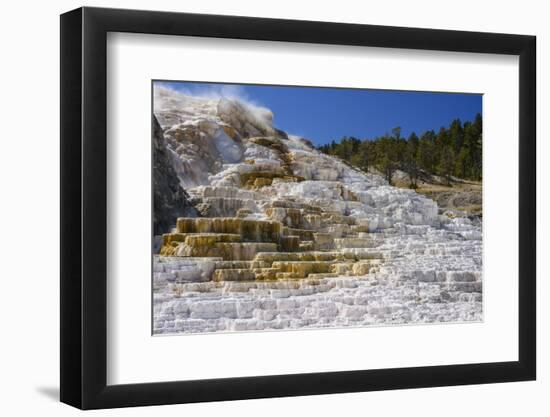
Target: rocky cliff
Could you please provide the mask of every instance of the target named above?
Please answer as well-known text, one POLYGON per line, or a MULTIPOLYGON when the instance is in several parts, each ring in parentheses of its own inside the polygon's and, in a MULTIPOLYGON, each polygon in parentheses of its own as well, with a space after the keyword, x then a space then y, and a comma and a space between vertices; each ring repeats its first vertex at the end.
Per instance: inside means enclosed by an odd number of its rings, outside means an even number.
POLYGON ((157 119, 153 116, 152 122, 153 126, 153 207, 153 227, 155 235, 169 232, 174 225, 178 217, 196 217, 196 209, 190 205, 187 199, 188 195, 182 187, 179 179, 173 167, 175 157, 170 149, 166 147, 162 129, 158 123, 157 119))
POLYGON ((188 96, 163 88, 155 88, 154 113, 164 131, 167 152, 172 153, 172 169, 164 167, 163 178, 170 177, 170 185, 162 188, 168 203, 163 220, 171 217, 180 206, 181 197, 168 198, 175 175, 201 217, 182 215, 170 224, 170 232, 164 234, 159 254, 154 259, 154 333, 282 329, 397 323, 481 320, 481 227, 466 218, 452 219, 439 215, 436 202, 412 191, 391 187, 378 175, 364 173, 314 149, 309 141, 275 129, 271 111, 231 99, 206 99, 188 96))

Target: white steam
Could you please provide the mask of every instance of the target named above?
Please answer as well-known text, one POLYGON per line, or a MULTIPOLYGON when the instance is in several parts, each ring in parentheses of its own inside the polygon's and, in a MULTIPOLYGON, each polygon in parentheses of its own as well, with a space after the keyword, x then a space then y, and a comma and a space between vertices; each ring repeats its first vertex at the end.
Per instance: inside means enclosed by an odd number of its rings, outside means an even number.
POLYGON ((253 117, 267 125, 272 126, 273 120, 273 114, 271 110, 252 100, 243 88, 237 85, 221 84, 207 84, 201 85, 200 89, 190 89, 183 86, 174 89, 174 85, 162 82, 155 82, 153 86, 154 92, 154 113, 176 110, 180 111, 189 108, 194 108, 198 107, 206 113, 212 115, 217 104, 221 99, 225 99, 237 102, 245 108, 253 117))

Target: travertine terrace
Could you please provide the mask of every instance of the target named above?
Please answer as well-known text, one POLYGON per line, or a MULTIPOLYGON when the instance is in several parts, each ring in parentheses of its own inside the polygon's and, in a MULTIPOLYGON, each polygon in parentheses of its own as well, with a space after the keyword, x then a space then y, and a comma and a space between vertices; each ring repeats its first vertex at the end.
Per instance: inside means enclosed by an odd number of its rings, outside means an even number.
POLYGON ((316 150, 308 140, 288 134, 274 127, 271 111, 231 98, 200 98, 188 96, 157 86, 154 97, 154 122, 158 121, 172 168, 164 171, 176 176, 186 198, 186 215, 173 219, 171 227, 155 238, 153 285, 154 299, 154 334, 335 327, 432 322, 461 322, 482 320, 481 225, 463 217, 450 218, 439 214, 436 202, 414 192, 389 186, 381 176, 362 172, 316 150))

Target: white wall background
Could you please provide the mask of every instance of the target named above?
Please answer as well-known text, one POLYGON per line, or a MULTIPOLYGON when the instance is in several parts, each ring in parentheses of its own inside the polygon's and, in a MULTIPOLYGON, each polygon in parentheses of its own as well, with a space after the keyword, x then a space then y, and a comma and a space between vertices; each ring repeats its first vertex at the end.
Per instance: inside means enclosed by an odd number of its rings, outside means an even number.
MULTIPOLYGON (((78 411, 57 402, 58 391, 59 227, 59 13, 81 6, 78 1, 62 0, 54 4, 36 1, 5 2, 1 16, 1 67, 0 112, 2 120, 0 161, 2 198, 0 208, 0 248, 2 291, 0 314, 2 341, 0 345, 0 410, 3 415, 75 415, 78 411)), ((195 3, 164 0, 87 1, 88 6, 115 7, 319 20, 449 29, 533 34, 538 36, 538 160, 539 260, 550 250, 550 221, 539 214, 550 209, 549 193, 542 186, 550 181, 550 168, 541 166, 550 156, 550 147, 541 139, 550 132, 542 122, 550 95, 549 84, 542 73, 549 73, 550 34, 544 2, 529 0, 519 2, 464 0, 460 2, 422 1, 360 2, 345 0, 330 3, 289 1, 265 2, 254 0, 203 0, 195 3)), ((550 412, 547 394, 550 390, 550 363, 548 356, 550 341, 550 327, 546 322, 550 315, 550 286, 545 279, 550 272, 550 267, 539 263, 538 308, 539 354, 538 381, 534 382, 276 399, 99 411, 95 415, 187 415, 200 416, 297 415, 302 412, 323 415, 346 414, 447 416, 484 415, 515 416, 519 415, 542 416, 550 412)))

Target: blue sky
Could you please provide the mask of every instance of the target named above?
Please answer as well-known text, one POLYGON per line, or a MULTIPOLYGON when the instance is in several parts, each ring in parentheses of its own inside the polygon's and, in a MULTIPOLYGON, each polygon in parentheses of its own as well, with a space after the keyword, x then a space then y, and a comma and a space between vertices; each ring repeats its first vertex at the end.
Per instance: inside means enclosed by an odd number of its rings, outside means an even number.
POLYGON ((448 126, 453 119, 458 118, 464 121, 473 120, 476 114, 482 112, 482 95, 474 94, 440 93, 380 90, 251 85, 184 82, 160 82, 165 86, 188 94, 214 97, 219 96, 238 97, 250 103, 271 109, 274 114, 274 126, 287 132, 308 138, 318 145, 339 139, 343 136, 354 136, 361 139, 372 138, 388 133, 396 126, 402 127, 402 136, 407 136, 413 131, 419 134, 431 129, 437 130, 442 126, 448 126))

